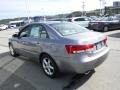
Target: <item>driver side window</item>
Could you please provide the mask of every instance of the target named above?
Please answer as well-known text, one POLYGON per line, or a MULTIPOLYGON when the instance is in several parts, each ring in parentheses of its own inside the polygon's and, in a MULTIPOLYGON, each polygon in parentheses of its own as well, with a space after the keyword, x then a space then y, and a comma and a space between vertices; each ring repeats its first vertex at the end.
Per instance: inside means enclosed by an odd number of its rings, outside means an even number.
POLYGON ((20 39, 22 37, 29 37, 30 27, 31 26, 29 26, 25 27, 20 33, 19 35, 20 39))

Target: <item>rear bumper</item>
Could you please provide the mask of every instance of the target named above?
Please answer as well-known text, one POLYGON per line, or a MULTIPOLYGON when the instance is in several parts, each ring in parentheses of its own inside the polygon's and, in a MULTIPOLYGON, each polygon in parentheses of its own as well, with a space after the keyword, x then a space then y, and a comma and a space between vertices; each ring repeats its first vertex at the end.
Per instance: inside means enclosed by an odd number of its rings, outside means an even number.
POLYGON ((86 57, 80 57, 66 58, 65 59, 61 58, 63 59, 57 62, 58 64, 58 68, 59 66, 60 70, 66 72, 66 71, 69 72, 83 73, 89 70, 91 70, 95 68, 105 61, 105 60, 107 57, 109 52, 109 48, 106 48, 105 50, 100 53, 95 55, 96 56, 86 57))

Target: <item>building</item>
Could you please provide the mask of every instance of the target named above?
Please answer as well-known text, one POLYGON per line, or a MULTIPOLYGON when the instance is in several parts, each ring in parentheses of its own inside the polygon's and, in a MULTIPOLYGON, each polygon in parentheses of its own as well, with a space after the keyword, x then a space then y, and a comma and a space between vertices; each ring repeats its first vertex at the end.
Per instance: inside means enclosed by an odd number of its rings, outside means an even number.
POLYGON ((120 1, 114 1, 113 4, 113 8, 112 9, 113 13, 118 14, 120 14, 120 1))
POLYGON ((46 20, 45 16, 35 16, 31 19, 33 19, 33 22, 37 22, 44 21, 46 20))
POLYGON ((115 1, 114 3, 113 1, 113 6, 105 7, 105 14, 110 15, 120 14, 120 1, 115 1))
POLYGON ((113 7, 120 7, 120 1, 114 1, 113 3, 113 7))

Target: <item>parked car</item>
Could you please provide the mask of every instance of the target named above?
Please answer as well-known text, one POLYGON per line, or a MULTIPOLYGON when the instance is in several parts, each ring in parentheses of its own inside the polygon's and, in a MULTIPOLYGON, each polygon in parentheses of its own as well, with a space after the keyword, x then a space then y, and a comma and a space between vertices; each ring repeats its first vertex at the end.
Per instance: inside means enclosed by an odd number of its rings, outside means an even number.
POLYGON ((90 20, 88 17, 71 17, 73 18, 69 18, 68 21, 71 22, 75 23, 83 27, 87 28, 89 24, 90 20))
POLYGON ((110 17, 108 18, 102 18, 101 20, 95 21, 91 21, 89 24, 88 28, 96 31, 105 31, 103 32, 111 30, 120 29, 120 20, 118 18, 114 17, 110 17))
POLYGON ((18 34, 14 34, 12 38, 9 39, 9 44, 10 54, 13 56, 24 55, 22 56, 28 57, 39 62, 41 62, 40 63, 45 74, 50 77, 53 78, 59 73, 57 72, 69 72, 80 73, 84 73, 90 70, 92 70, 101 64, 107 57, 109 50, 108 46, 107 45, 107 39, 104 35, 97 32, 91 31, 76 24, 68 22, 46 22, 42 23, 32 23, 25 26, 24 27, 18 34))
POLYGON ((119 20, 120 18, 120 14, 117 14, 113 16, 117 17, 119 20))
POLYGON ((0 26, 0 30, 4 30, 8 28, 8 25, 1 24, 0 26))
POLYGON ((12 28, 18 28, 25 25, 25 21, 23 20, 19 20, 17 21, 10 21, 9 23, 9 27, 12 28))
POLYGON ((96 16, 90 16, 89 19, 90 17, 90 21, 94 21, 98 19, 98 17, 96 16))

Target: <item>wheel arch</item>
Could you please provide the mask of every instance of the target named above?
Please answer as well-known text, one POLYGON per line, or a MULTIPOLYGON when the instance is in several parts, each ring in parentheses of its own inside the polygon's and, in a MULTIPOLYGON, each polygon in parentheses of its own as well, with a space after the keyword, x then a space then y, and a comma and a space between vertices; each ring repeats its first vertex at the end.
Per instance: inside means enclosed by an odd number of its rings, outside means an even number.
POLYGON ((103 33, 104 31, 105 33, 104 28, 107 27, 109 31, 109 26, 108 25, 104 25, 103 28, 103 33))
POLYGON ((53 57, 51 57, 53 56, 45 52, 41 52, 43 53, 40 53, 39 57, 39 61, 41 64, 41 58, 43 55, 47 55, 53 59, 55 63, 56 63, 53 57))
POLYGON ((10 43, 12 42, 8 42, 8 45, 12 44, 10 43))

